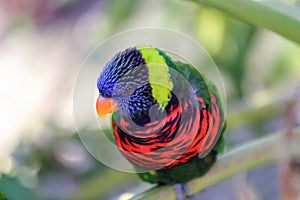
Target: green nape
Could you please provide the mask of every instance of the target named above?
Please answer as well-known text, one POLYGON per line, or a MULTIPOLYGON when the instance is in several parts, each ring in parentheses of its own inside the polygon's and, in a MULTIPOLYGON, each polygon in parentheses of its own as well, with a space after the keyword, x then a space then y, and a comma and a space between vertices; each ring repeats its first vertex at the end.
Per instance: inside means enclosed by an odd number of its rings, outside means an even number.
POLYGON ((160 55, 158 50, 154 48, 147 46, 139 46, 135 49, 139 50, 145 62, 148 69, 149 75, 149 82, 152 89, 152 95, 158 103, 159 107, 163 110, 168 104, 171 98, 171 92, 173 88, 173 85, 171 77, 170 78, 169 68, 163 56, 160 55))

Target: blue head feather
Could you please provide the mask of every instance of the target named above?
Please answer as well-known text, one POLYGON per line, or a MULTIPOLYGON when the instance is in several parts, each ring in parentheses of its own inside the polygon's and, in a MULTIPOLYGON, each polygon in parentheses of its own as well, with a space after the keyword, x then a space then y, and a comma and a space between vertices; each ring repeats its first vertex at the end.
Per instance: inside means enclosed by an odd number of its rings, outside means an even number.
MULTIPOLYGON (((147 123, 151 121, 150 116, 150 108, 154 111, 158 111, 158 119, 161 115, 158 104, 152 94, 152 89, 149 82, 149 72, 145 62, 140 51, 135 48, 129 48, 118 53, 106 64, 97 81, 97 86, 99 91, 99 95, 105 98, 112 98, 118 105, 120 113, 131 117, 136 123, 141 124, 147 123), (133 88, 132 92, 129 88, 133 88)), ((172 94, 171 104, 178 104, 177 99, 172 94)), ((168 113, 169 106, 165 108, 168 113)))
POLYGON ((129 48, 115 55, 105 66, 103 70, 98 78, 97 85, 99 91, 99 95, 105 98, 112 98, 118 105, 120 111, 123 114, 129 115, 132 119, 137 119, 143 123, 150 121, 147 116, 150 107, 156 103, 151 93, 151 87, 149 83, 148 70, 145 61, 142 57, 141 53, 135 48, 129 48), (133 89, 131 92, 129 88, 133 89))
POLYGON ((136 67, 145 65, 145 62, 141 55, 139 51, 134 48, 129 48, 125 50, 116 54, 111 60, 111 61, 106 64, 102 72, 98 78, 97 85, 99 92, 101 96, 106 97, 112 98, 114 93, 116 92, 115 89, 116 85, 122 78, 127 73, 131 70, 136 67))

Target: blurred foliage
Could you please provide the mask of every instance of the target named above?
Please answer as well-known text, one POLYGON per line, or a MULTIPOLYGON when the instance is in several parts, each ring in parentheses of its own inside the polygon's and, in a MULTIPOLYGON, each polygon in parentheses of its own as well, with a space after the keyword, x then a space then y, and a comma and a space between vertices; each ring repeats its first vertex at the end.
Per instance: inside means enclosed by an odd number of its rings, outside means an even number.
POLYGON ((121 1, 117 0, 111 0, 107 10, 108 14, 109 13, 108 17, 109 17, 110 26, 113 30, 114 27, 118 27, 122 21, 127 19, 132 16, 137 8, 140 1, 136 0, 121 1))
POLYGON ((245 67, 247 66, 245 65, 247 53, 251 45, 251 42, 255 35, 256 27, 236 21, 228 17, 224 14, 214 9, 204 7, 204 8, 199 10, 196 22, 197 31, 200 43, 206 48, 214 60, 218 67, 219 65, 221 71, 229 77, 233 84, 235 93, 233 97, 235 96, 239 98, 243 98, 243 93, 242 82, 244 79, 245 67))
POLYGON ((35 200, 33 199, 38 199, 33 193, 30 189, 26 188, 22 185, 18 179, 6 175, 2 175, 0 183, 0 189, 4 194, 1 194, 0 192, 0 198, 1 200, 14 199, 30 199, 35 200), (6 196, 8 198, 5 198, 4 193, 6 196))
POLYGON ((0 193, 0 200, 8 200, 6 196, 1 192, 0 193))
MULTIPOLYGON (((36 115, 26 115, 22 121, 32 117, 33 120, 17 132, 19 136, 16 147, 5 159, 0 157, 0 191, 12 200, 25 199, 54 199, 126 199, 123 194, 129 191, 129 196, 151 186, 138 181, 137 176, 112 170, 100 163, 87 152, 73 128, 72 119, 65 116, 66 108, 72 106, 72 88, 79 64, 95 44, 120 31, 138 27, 149 26, 172 28, 192 36, 207 50, 220 70, 224 79, 228 101, 228 121, 227 142, 229 150, 233 145, 260 138, 281 128, 282 116, 286 100, 288 100, 295 84, 300 78, 299 45, 270 32, 257 27, 234 19, 215 9, 184 1, 162 0, 147 0, 143 1, 133 0, 61 0, 33 1, 5 0, 0 6, 0 48, 2 55, 6 55, 11 60, 16 61, 19 53, 24 57, 18 70, 25 69, 39 79, 39 71, 54 72, 45 78, 53 88, 41 99, 41 105, 36 115)), ((87 127, 87 131, 98 133, 95 127, 87 127)), ((7 65, 6 60, 0 62, 2 70, 7 65)), ((299 8, 299 1, 295 1, 294 7, 299 8)), ((40 84, 34 80, 33 86, 40 84)), ((35 90, 29 87, 22 90, 35 90)), ((20 75, 25 79, 25 74, 20 75)), ((19 91, 11 91, 15 94, 19 91)))

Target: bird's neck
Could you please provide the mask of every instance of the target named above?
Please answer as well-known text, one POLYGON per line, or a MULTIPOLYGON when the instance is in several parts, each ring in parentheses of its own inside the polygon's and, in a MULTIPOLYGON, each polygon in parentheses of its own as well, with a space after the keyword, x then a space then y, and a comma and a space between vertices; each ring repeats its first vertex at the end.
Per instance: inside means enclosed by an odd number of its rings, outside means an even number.
POLYGON ((169 102, 165 108, 163 109, 160 108, 158 104, 159 103, 154 103, 143 110, 141 111, 137 111, 133 114, 128 115, 123 117, 127 118, 127 120, 131 120, 132 121, 136 124, 140 126, 144 126, 155 121, 159 121, 163 119, 168 115, 169 115, 173 108, 178 106, 179 104, 178 100, 174 94, 172 93, 171 92, 171 97, 169 102))

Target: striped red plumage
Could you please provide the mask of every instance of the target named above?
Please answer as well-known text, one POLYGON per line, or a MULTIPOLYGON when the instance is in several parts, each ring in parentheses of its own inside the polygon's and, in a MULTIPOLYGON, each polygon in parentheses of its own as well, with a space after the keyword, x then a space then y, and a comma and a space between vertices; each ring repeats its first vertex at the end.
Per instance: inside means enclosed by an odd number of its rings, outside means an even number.
POLYGON ((175 108, 171 106, 169 114, 162 120, 149 123, 142 127, 136 127, 135 123, 122 118, 121 118, 118 124, 113 120, 112 123, 117 145, 124 156, 133 163, 141 167, 153 170, 170 168, 181 163, 185 163, 195 156, 199 155, 200 157, 205 156, 214 145, 217 140, 224 123, 221 124, 221 113, 215 96, 212 94, 211 105, 209 109, 209 105, 204 103, 202 98, 197 98, 198 106, 189 101, 180 102, 175 108))

